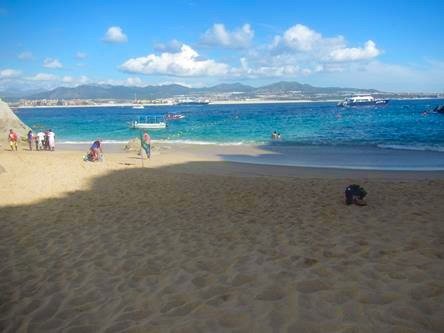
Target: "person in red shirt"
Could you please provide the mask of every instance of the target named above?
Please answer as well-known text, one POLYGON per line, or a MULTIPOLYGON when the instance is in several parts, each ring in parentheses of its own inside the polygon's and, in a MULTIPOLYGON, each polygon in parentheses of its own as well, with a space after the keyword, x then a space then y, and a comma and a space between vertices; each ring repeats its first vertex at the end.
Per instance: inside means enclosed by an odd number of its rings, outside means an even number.
POLYGON ((10 143, 11 151, 13 151, 15 147, 16 152, 17 150, 17 141, 18 137, 16 132, 15 132, 11 129, 10 129, 8 137, 9 145, 10 143))

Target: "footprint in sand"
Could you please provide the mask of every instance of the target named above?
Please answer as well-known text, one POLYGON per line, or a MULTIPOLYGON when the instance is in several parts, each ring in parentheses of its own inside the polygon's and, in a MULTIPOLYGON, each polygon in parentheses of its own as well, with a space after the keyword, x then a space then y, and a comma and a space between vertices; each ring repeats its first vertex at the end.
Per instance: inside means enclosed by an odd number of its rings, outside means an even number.
POLYGON ((326 290, 330 288, 326 283, 320 280, 316 279, 314 280, 307 280, 297 283, 296 289, 300 292, 303 293, 311 293, 323 290, 326 290))
POLYGON ((241 326, 247 322, 247 316, 241 313, 235 313, 233 314, 223 314, 219 320, 218 321, 221 326, 227 328, 235 328, 241 326))
POLYGON ((232 286, 237 287, 245 284, 250 283, 256 280, 255 276, 239 273, 233 278, 231 282, 232 286))
POLYGON ((255 297, 257 300, 268 301, 276 301, 281 299, 285 297, 286 294, 284 290, 274 286, 265 289, 255 297))

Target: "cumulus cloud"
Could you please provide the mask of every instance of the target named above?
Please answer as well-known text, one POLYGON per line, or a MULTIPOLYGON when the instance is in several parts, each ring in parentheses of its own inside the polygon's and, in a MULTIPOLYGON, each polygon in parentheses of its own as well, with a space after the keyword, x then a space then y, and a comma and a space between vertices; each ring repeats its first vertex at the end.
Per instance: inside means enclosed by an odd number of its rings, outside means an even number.
POLYGON ((77 54, 75 55, 76 59, 82 60, 87 58, 87 54, 84 52, 79 52, 81 51, 75 53, 77 54))
POLYGON ((13 69, 2 69, 4 70, 0 70, 0 79, 11 79, 16 78, 20 76, 21 76, 21 71, 13 69))
POLYGON ((296 25, 291 27, 281 36, 276 36, 274 41, 275 45, 279 45, 279 43, 283 43, 289 47, 297 50, 304 51, 311 51, 316 43, 319 43, 322 39, 322 35, 311 29, 301 24, 296 25))
POLYGON ((134 58, 129 59, 120 66, 120 69, 127 72, 146 74, 146 75, 155 74, 175 76, 211 76, 224 75, 229 72, 229 66, 223 63, 219 63, 210 59, 205 60, 200 58, 199 54, 189 46, 185 44, 183 44, 178 52, 173 53, 167 52, 162 53, 159 55, 151 54, 144 57, 134 58))
POLYGON ((212 45, 225 47, 230 48, 245 48, 249 46, 253 37, 254 37, 254 32, 249 24, 244 24, 243 26, 232 31, 227 30, 223 24, 217 23, 219 24, 214 24, 212 28, 208 29, 203 35, 201 39, 202 43, 208 45, 212 45))
POLYGON ((128 41, 127 37, 123 32, 122 28, 118 26, 111 26, 113 27, 109 27, 104 36, 103 41, 110 43, 124 43, 128 41))
POLYGON ((19 60, 24 60, 22 61, 31 60, 33 59, 33 54, 31 52, 27 51, 23 52, 22 52, 17 56, 19 60))
POLYGON ((54 58, 45 58, 43 62, 43 67, 53 69, 59 69, 63 67, 63 66, 59 60, 54 58))
POLYGON ((348 62, 366 60, 377 57, 381 52, 372 40, 368 40, 363 47, 347 47, 347 42, 343 36, 325 37, 321 34, 310 28, 301 24, 296 24, 288 29, 281 35, 276 36, 270 48, 276 53, 284 53, 296 55, 300 59, 304 56, 308 58, 315 59, 320 62, 348 62))
POLYGON ((331 51, 330 55, 332 60, 341 62, 342 61, 354 61, 373 58, 378 56, 380 54, 380 50, 377 49, 376 45, 373 41, 369 40, 365 44, 363 48, 342 48, 336 49, 331 51))

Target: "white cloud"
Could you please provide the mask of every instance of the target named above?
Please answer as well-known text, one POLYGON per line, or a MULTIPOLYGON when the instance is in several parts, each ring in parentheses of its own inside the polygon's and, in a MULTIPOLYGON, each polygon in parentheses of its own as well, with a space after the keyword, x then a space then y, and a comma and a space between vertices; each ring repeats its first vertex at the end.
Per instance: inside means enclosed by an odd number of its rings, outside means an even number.
POLYGON ((58 77, 52 74, 44 73, 39 73, 31 77, 28 77, 28 80, 35 81, 54 81, 58 79, 58 77))
POLYGON ((13 69, 2 69, 4 70, 0 70, 0 79, 11 79, 16 78, 20 76, 21 76, 21 71, 13 69))
POLYGON ((126 80, 126 85, 129 86, 143 86, 146 84, 138 77, 128 77, 126 80))
POLYGON ((302 51, 311 51, 316 43, 322 40, 322 35, 311 29, 301 24, 298 24, 286 30, 282 37, 278 36, 275 39, 275 45, 282 41, 291 48, 302 51))
POLYGON ((19 53, 17 57, 19 58, 18 59, 26 61, 27 60, 32 60, 33 58, 33 54, 31 52, 27 51, 23 52, 19 53))
POLYGON ((374 58, 380 54, 380 50, 376 49, 376 45, 373 41, 369 40, 365 44, 363 48, 343 48, 332 50, 330 54, 332 60, 341 62, 344 61, 354 61, 374 58))
POLYGON ((65 83, 72 83, 74 80, 74 78, 70 76, 65 76, 62 78, 62 82, 65 83))
MULTIPOLYGON (((61 82, 70 86, 74 86, 82 84, 85 84, 90 82, 89 78, 86 76, 75 77, 69 76, 64 76, 63 78, 62 76, 61 82)), ((58 79, 57 77, 56 79, 58 79)))
POLYGON ((249 46, 253 37, 254 37, 254 32, 249 24, 244 24, 243 26, 232 31, 228 31, 223 24, 214 24, 212 28, 208 29, 203 35, 201 39, 204 44, 220 46, 230 48, 245 48, 249 46))
POLYGON ((75 55, 76 59, 82 60, 87 58, 87 54, 84 52, 79 52, 81 51, 75 53, 77 54, 75 55))
POLYGON ((165 52, 159 55, 151 54, 145 57, 133 58, 129 59, 120 66, 121 70, 128 72, 146 74, 155 74, 175 76, 213 76, 224 75, 229 72, 229 66, 223 63, 219 63, 211 59, 205 60, 201 59, 198 53, 188 45, 183 44, 178 52, 173 53, 165 52))
POLYGON ((54 58, 45 58, 43 63, 43 67, 53 69, 59 69, 63 67, 63 66, 59 60, 54 58))
POLYGON ((301 24, 296 24, 285 31, 283 35, 276 36, 270 48, 274 54, 291 54, 299 60, 304 59, 316 60, 318 62, 347 62, 367 60, 377 57, 381 52, 376 46, 375 42, 368 40, 362 48, 358 47, 347 47, 347 42, 343 36, 327 37, 323 37, 320 33, 313 30, 308 27, 301 24))
POLYGON ((127 37, 123 32, 122 28, 117 26, 113 26, 109 28, 108 29, 103 39, 105 42, 114 43, 123 43, 128 41, 127 37))

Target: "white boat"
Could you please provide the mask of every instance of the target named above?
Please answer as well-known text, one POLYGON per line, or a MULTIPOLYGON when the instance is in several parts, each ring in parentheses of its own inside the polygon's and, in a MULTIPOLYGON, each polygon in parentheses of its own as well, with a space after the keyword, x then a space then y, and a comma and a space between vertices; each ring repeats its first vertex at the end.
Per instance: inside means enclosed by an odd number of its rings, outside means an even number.
POLYGON ((388 103, 390 101, 387 99, 375 99, 373 96, 369 95, 360 95, 358 96, 354 96, 345 98, 345 99, 337 104, 338 107, 360 106, 375 106, 384 105, 388 103))
POLYGON ((184 119, 185 117, 185 115, 181 114, 168 113, 166 116, 166 119, 169 120, 177 120, 184 119))
POLYGON ((135 109, 144 109, 144 105, 140 103, 137 102, 136 93, 134 96, 134 100, 132 108, 135 109))
POLYGON ((139 119, 131 122, 130 124, 130 128, 137 129, 163 129, 167 127, 167 122, 166 122, 164 117, 160 116, 146 116, 144 117, 139 117, 139 119))

